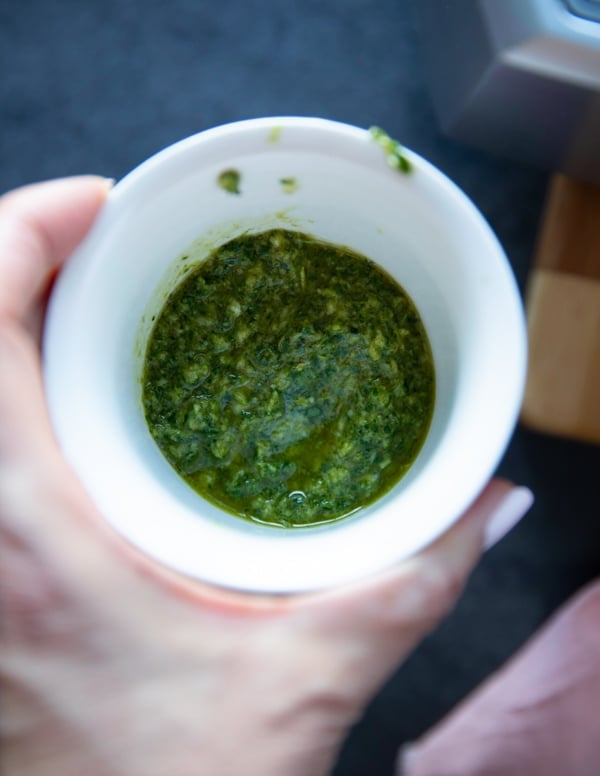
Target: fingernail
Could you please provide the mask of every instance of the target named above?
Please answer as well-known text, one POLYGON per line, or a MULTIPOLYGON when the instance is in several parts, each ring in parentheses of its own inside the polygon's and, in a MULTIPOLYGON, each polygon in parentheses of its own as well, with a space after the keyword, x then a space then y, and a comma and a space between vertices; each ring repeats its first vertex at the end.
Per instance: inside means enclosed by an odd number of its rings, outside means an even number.
POLYGON ((106 187, 107 191, 109 191, 114 187, 116 180, 115 178, 105 177, 104 179, 104 183, 106 187))
POLYGON ((492 547, 509 533, 529 510, 534 502, 534 495, 528 487, 517 487, 509 491, 497 506, 485 529, 484 546, 486 550, 492 547))
POLYGON ((396 766, 395 776, 410 776, 410 770, 411 764, 414 764, 416 757, 416 752, 415 754, 416 747, 412 744, 406 744, 399 750, 396 766))

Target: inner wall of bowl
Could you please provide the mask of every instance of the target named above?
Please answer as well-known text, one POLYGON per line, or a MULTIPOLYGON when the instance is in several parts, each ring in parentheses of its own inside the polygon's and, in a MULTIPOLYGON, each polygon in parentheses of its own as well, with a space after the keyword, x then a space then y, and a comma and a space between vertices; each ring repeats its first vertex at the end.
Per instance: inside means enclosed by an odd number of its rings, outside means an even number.
MULTIPOLYGON (((127 305, 115 300, 115 308, 128 316, 128 320, 114 325, 127 333, 137 331, 134 344, 129 336, 121 339, 119 361, 126 365, 128 351, 136 353, 132 369, 122 370, 119 389, 120 415, 128 438, 135 440, 136 454, 154 477, 191 512, 201 510, 204 517, 243 531, 264 529, 233 518, 205 502, 172 470, 150 436, 143 417, 140 378, 146 342, 154 317, 190 262, 181 262, 182 255, 191 256, 191 261, 204 259, 216 246, 245 231, 261 231, 272 228, 297 229, 334 243, 344 244, 378 262, 409 292, 423 317, 430 338, 436 366, 437 396, 433 420, 424 448, 409 473, 387 496, 387 501, 419 475, 442 438, 451 413, 459 369, 456 326, 439 287, 439 271, 432 272, 431 257, 444 257, 444 264, 454 262, 442 233, 422 211, 423 205, 411 190, 412 179, 375 175, 365 180, 364 170, 360 170, 361 186, 354 166, 309 154, 302 155, 269 154, 234 159, 234 165, 241 173, 241 195, 223 192, 215 183, 221 168, 210 169, 179 183, 148 204, 147 211, 135 210, 140 227, 134 230, 128 218, 127 229, 131 245, 123 245, 124 235, 114 237, 125 255, 143 257, 143 261, 131 260, 126 267, 133 275, 126 285, 136 289, 136 303, 127 305), (298 188, 294 195, 283 193, 280 178, 295 177, 298 188), (211 201, 211 222, 203 216, 202 201, 211 201), (231 217, 218 222, 214 216, 217 212, 231 217), (158 225, 167 221, 171 227, 167 232, 158 225)), ((329 526, 336 531, 343 526, 342 522, 329 526)))
MULTIPOLYGON (((115 188, 98 229, 60 278, 49 326, 50 361, 48 375, 49 399, 60 443, 106 519, 138 548, 184 573, 228 586, 267 591, 304 590, 335 584, 369 573, 420 548, 451 523, 490 474, 513 422, 519 385, 521 318, 514 286, 499 247, 473 206, 442 176, 418 158, 413 175, 404 176, 386 166, 379 149, 357 130, 324 128, 320 123, 303 151, 280 144, 268 147, 266 126, 237 158, 230 158, 232 128, 221 148, 225 161, 219 163, 219 148, 203 137, 158 163, 152 160, 115 188), (380 264, 400 282, 416 303, 429 334, 436 368, 437 398, 430 434, 417 461, 395 489, 370 508, 330 526, 292 531, 251 524, 221 512, 191 491, 164 459, 146 428, 140 398, 140 365, 151 317, 178 276, 177 259, 195 243, 199 255, 247 229, 257 231, 274 227, 294 228, 357 250, 380 264), (215 182, 225 166, 239 169, 241 194, 226 193, 215 182), (286 195, 279 180, 296 177, 297 192, 286 195)), ((310 132, 303 126, 302 144, 310 132)))

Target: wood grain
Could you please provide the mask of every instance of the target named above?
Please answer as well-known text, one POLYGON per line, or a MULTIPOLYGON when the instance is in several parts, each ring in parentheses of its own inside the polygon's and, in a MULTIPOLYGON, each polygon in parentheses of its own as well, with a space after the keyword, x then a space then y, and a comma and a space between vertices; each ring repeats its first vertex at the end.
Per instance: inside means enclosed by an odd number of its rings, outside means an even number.
POLYGON ((600 279, 600 187, 587 183, 576 181, 563 175, 557 175, 552 179, 541 231, 539 236, 535 262, 536 267, 571 273, 582 276, 600 279))
POLYGON ((563 176, 556 176, 552 184, 540 234, 533 268, 529 278, 526 303, 529 339, 529 370, 521 417, 524 424, 539 431, 600 444, 600 188, 571 180, 563 176))

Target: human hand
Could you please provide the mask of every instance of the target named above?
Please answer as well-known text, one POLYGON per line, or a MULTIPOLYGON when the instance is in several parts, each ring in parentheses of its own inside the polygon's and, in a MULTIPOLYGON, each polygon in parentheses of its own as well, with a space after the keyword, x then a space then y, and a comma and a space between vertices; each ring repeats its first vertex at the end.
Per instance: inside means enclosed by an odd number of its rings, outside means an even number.
POLYGON ((35 185, 6 195, 0 202, 0 699, 0 746, 4 776, 140 776, 315 775, 328 773, 346 731, 391 672, 451 608, 481 551, 486 530, 497 531, 517 520, 528 507, 531 494, 501 481, 493 482, 455 527, 419 555, 374 578, 342 589, 298 597, 247 596, 211 588, 170 572, 137 553, 106 526, 57 447, 47 415, 41 374, 39 342, 45 299, 51 277, 87 231, 103 202, 108 188, 102 178, 84 177, 35 185))

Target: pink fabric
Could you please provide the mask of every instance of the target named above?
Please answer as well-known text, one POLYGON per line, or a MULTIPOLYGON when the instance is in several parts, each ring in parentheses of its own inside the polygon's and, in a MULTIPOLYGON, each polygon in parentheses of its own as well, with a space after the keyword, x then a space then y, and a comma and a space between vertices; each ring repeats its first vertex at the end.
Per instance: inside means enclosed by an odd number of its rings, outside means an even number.
POLYGON ((600 776, 600 581, 596 581, 564 606, 538 634, 502 669, 487 681, 401 758, 398 774, 405 776, 600 776))

